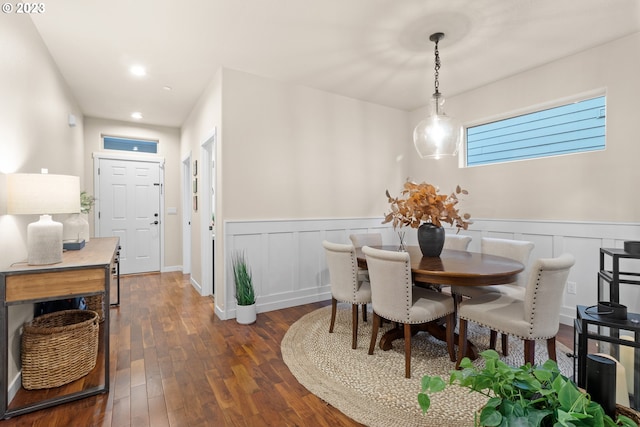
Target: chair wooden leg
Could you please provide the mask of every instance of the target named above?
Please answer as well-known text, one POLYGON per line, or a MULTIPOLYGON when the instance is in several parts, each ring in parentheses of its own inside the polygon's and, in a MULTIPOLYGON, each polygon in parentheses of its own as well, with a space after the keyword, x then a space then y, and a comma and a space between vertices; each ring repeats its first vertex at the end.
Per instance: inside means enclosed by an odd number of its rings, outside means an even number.
POLYGON ((501 337, 502 353, 504 357, 508 356, 508 335, 503 333, 502 335, 501 333, 501 337))
POLYGON ((447 347, 451 362, 456 362, 456 358, 454 344, 455 334, 454 336, 455 324, 456 318, 454 313, 452 313, 447 316, 446 323, 446 335, 447 347))
POLYGON ((460 364, 463 358, 467 351, 467 320, 460 318, 459 321, 459 328, 458 335, 459 333, 458 351, 458 355, 456 364, 455 368, 460 370, 460 364))
POLYGON ((336 299, 332 297, 332 308, 331 315, 329 332, 332 333, 334 328, 336 314, 337 306, 337 301, 336 299))
POLYGON ((366 303, 362 305, 362 314, 363 322, 367 322, 367 305, 366 303))
POLYGON ((356 304, 352 304, 352 349, 356 349, 357 347, 357 341, 358 321, 358 305, 356 304))
POLYGON ((549 359, 550 359, 557 362, 556 353, 556 339, 554 336, 553 338, 549 338, 547 341, 547 347, 548 355, 549 359))
POLYGON ((490 333, 490 337, 489 348, 493 350, 497 349, 496 348, 497 335, 497 331, 493 330, 491 330, 490 333))
POLYGON ((405 353, 405 378, 411 378, 411 324, 404 324, 404 331, 405 353))
POLYGON ((380 323, 380 316, 373 312, 373 319, 372 332, 370 344, 368 354, 372 355, 374 350, 375 344, 377 340, 377 336, 380 323))
POLYGON ((452 297, 454 301, 454 314, 456 317, 457 319, 457 312, 458 306, 462 301, 462 295, 454 293, 452 293, 452 297))
POLYGON ((531 363, 531 365, 535 365, 535 340, 524 340, 524 354, 525 364, 527 363, 531 363))

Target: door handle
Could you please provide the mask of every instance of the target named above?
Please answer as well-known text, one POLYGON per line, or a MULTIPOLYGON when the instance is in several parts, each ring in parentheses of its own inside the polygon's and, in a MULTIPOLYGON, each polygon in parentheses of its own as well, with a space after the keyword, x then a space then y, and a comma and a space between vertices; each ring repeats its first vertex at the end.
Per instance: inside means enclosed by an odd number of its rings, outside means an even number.
POLYGON ((158 223, 157 219, 156 221, 150 223, 150 225, 157 225, 158 223))

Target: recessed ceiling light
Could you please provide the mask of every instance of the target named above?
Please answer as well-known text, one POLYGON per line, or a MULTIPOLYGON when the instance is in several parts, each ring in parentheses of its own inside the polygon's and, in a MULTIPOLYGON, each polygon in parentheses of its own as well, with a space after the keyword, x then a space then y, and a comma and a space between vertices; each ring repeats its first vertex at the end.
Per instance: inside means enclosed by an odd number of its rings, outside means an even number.
POLYGON ((141 77, 146 75, 146 70, 143 66, 139 65, 135 65, 130 68, 130 71, 133 75, 141 77))
POLYGON ((163 90, 168 91, 172 91, 172 87, 168 86, 165 86, 164 85, 163 90))
POLYGON ((142 113, 138 112, 133 112, 131 115, 132 118, 137 119, 142 119, 143 117, 142 113))

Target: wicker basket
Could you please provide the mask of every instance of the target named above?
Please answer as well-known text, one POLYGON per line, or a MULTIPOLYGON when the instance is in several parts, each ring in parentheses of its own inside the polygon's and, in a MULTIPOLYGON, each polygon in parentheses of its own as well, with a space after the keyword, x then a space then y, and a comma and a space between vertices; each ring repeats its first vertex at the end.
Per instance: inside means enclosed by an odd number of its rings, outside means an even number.
POLYGON ((99 325, 97 312, 88 310, 65 310, 40 316, 25 324, 22 339, 21 353, 22 365, 22 384, 25 389, 39 389, 57 387, 73 381, 86 375, 95 367, 97 358, 99 325))
POLYGON ((97 312, 99 319, 99 323, 104 321, 104 301, 102 293, 97 295, 85 297, 85 301, 87 306, 87 310, 91 310, 97 312))
POLYGON ((635 423, 640 425, 640 413, 631 408, 626 407, 618 404, 616 404, 616 416, 618 415, 622 415, 626 416, 634 421, 635 423))

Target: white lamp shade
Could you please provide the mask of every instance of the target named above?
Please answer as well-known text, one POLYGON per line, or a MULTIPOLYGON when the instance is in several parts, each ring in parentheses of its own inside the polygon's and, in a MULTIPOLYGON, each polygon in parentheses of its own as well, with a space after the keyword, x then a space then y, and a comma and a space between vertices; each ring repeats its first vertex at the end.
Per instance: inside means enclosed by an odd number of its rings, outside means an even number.
POLYGON ((79 177, 65 175, 43 174, 8 174, 7 179, 7 214, 55 214, 80 212, 80 188, 79 177))

